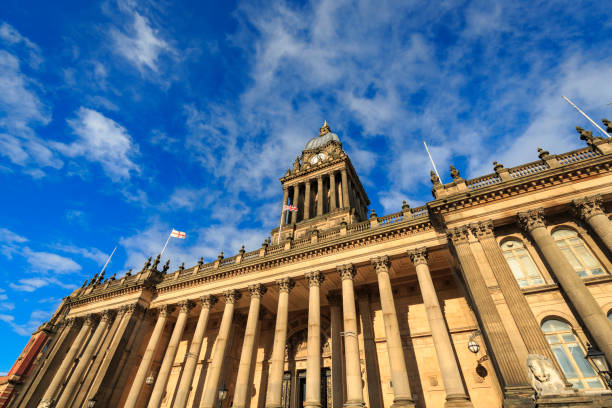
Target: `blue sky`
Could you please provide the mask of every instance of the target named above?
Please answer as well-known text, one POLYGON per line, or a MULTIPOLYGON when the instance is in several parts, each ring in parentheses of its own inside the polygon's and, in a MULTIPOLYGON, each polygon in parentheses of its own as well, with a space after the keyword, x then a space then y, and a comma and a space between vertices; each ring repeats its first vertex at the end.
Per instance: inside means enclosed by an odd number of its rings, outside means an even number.
POLYGON ((573 127, 591 127, 560 98, 565 93, 597 120, 612 113, 612 21, 605 1, 444 1, 440 2, 327 0, 307 2, 224 1, 142 2, 127 0, 95 2, 71 1, 48 2, 4 0, 0 9, 0 328, 3 333, 0 373, 8 371, 33 330, 52 314, 61 299, 99 270, 115 244, 119 248, 107 270, 120 276, 129 268, 140 268, 146 257, 157 254, 172 226, 187 233, 186 241, 173 240, 166 253, 174 266, 194 264, 201 255, 209 262, 223 250, 229 256, 245 245, 248 251, 258 247, 278 221, 281 193, 279 179, 325 119, 342 140, 379 215, 399 211, 403 198, 417 206, 430 199, 429 165, 421 141, 426 138, 446 182, 451 162, 468 178, 491 172, 493 159, 509 166, 535 160, 537 146, 558 153, 583 146, 573 127))

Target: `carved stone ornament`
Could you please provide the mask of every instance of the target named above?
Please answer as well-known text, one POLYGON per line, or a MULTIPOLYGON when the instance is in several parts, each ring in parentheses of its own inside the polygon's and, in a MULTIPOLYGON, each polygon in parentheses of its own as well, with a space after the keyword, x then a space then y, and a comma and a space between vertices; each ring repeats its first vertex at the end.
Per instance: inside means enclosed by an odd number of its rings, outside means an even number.
POLYGON ((260 284, 256 284, 252 285, 247 286, 251 296, 251 297, 255 297, 260 298, 266 293, 267 289, 264 285, 260 284))
POLYGON ((318 287, 324 281, 324 277, 322 273, 319 271, 312 271, 314 272, 309 272, 305 274, 305 277, 309 284, 309 287, 314 287, 314 286, 318 287))
POLYGON ((290 278, 284 278, 276 280, 276 282, 279 288, 279 292, 284 292, 289 293, 294 286, 295 286, 295 282, 290 278))
POLYGON ((106 310, 101 313, 101 321, 104 321, 111 322, 115 314, 115 312, 111 310, 106 310))
POLYGON ((450 165, 450 174, 454 181, 460 180, 461 179, 460 174, 458 169, 457 169, 452 165, 450 165))
POLYGON ((427 265, 428 255, 427 249, 424 246, 423 248, 419 248, 411 250, 408 251, 408 254, 411 260, 415 266, 423 264, 427 265))
POLYGON ((206 295, 201 297, 202 307, 210 309, 218 302, 218 298, 213 295, 206 295))
POLYGON ((338 274, 339 273, 342 280, 349 279, 353 279, 356 273, 356 271, 352 264, 348 264, 337 267, 338 274))
POLYGON ((223 295, 226 303, 234 304, 235 302, 241 298, 241 293, 238 291, 234 289, 226 291, 225 291, 223 295))
POLYGON ((545 356, 537 354, 528 354, 526 362, 527 373, 531 383, 538 397, 543 396, 548 396, 568 394, 574 394, 574 391, 566 388, 565 384, 552 362, 545 356))
POLYGON ((174 309, 171 305, 162 305, 159 309, 159 316, 162 317, 166 317, 170 315, 174 309))
POLYGON ((530 232, 537 228, 545 228, 544 217, 544 208, 537 208, 523 212, 519 212, 517 215, 519 224, 526 232, 530 232))
POLYGON ((189 300, 184 300, 180 302, 179 301, 178 305, 180 309, 180 313, 189 313, 189 312, 194 306, 195 305, 193 301, 189 300))
POLYGON ((390 261, 388 256, 384 255, 386 256, 382 256, 371 259, 371 263, 374 267, 376 273, 389 272, 390 261))
POLYGON ((607 119, 603 118, 605 119, 602 119, 602 123, 606 126, 606 132, 608 133, 612 133, 612 122, 607 119))
POLYGON ((487 238, 494 238, 493 229, 493 225, 492 221, 488 220, 489 221, 483 221, 476 223, 470 224, 469 227, 473 235, 479 240, 487 238))
POLYGON ((602 203, 602 199, 600 195, 595 195, 593 196, 587 197, 580 199, 573 200, 572 204, 573 203, 576 215, 584 221, 588 221, 592 217, 596 215, 603 215, 604 213, 601 207, 602 203))
POLYGON ((432 170, 430 172, 430 179, 433 185, 433 186, 437 186, 441 185, 441 182, 439 178, 436 173, 432 170))
POLYGON ((97 314, 93 313, 88 315, 87 315, 83 324, 85 326, 94 326, 99 321, 99 317, 97 314))
POLYGON ((448 238, 452 241, 454 245, 465 244, 469 243, 469 231, 467 226, 459 226, 461 227, 456 227, 448 230, 447 233, 448 238))

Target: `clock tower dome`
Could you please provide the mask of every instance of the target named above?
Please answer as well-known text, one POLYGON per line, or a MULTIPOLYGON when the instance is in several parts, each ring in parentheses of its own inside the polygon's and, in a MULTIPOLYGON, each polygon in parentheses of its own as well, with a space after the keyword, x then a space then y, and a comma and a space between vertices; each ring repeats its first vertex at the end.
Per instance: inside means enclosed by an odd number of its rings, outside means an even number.
MULTIPOLYGON (((348 224, 365 220, 367 216, 367 208, 370 202, 353 166, 338 137, 325 122, 320 129, 319 135, 309 140, 301 154, 295 161, 292 166, 280 180, 283 188, 283 207, 288 206, 295 207, 297 211, 282 210, 281 217, 280 237, 282 241, 289 237, 296 239, 302 238, 316 230, 323 230, 335 227, 344 222, 348 224)), ((279 227, 272 231, 274 243, 279 241, 279 227)))

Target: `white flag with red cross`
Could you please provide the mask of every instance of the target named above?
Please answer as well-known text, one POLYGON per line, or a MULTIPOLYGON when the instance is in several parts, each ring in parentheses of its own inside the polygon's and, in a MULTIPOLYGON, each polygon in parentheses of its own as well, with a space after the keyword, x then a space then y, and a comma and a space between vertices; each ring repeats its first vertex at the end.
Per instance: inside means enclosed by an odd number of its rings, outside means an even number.
POLYGON ((174 229, 173 229, 170 235, 172 237, 181 239, 185 239, 186 237, 186 233, 184 232, 178 231, 174 229))
POLYGON ((298 207, 290 205, 284 205, 283 207, 283 211, 289 211, 294 212, 298 211, 298 207))

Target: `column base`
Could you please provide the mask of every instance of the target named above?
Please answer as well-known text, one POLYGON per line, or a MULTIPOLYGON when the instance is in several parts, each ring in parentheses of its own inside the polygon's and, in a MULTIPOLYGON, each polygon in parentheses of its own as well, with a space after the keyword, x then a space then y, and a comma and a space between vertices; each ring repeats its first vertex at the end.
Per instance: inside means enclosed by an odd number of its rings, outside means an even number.
POLYGON ((535 408, 534 391, 530 386, 508 386, 505 390, 503 397, 502 408, 535 408))
POLYGON ((304 407, 307 408, 321 408, 322 406, 323 405, 319 402, 310 402, 306 401, 305 403, 304 401, 304 407))
POLYGON ((362 401, 348 401, 343 404, 343 407, 348 408, 355 407, 362 408, 366 407, 365 403, 362 401))
POLYGON ((265 408, 283 408, 281 404, 267 404, 266 403, 265 408))
POLYGON ((397 398, 399 399, 394 399, 393 403, 390 408, 414 408, 415 404, 413 400, 409 398, 397 398))
POLYGON ((54 407, 55 404, 54 401, 46 400, 41 400, 37 407, 38 408, 50 408, 54 407))
POLYGON ((447 395, 446 400, 444 406, 446 408, 472 408, 473 405, 467 396, 463 394, 454 394, 456 395, 450 394, 452 395, 447 395))

